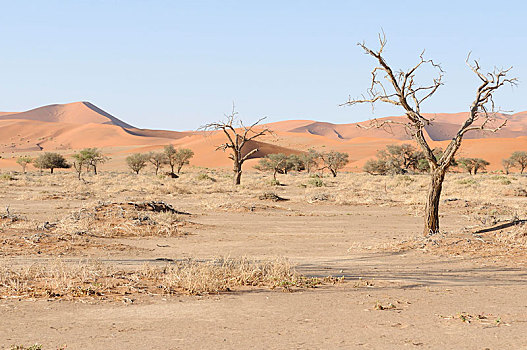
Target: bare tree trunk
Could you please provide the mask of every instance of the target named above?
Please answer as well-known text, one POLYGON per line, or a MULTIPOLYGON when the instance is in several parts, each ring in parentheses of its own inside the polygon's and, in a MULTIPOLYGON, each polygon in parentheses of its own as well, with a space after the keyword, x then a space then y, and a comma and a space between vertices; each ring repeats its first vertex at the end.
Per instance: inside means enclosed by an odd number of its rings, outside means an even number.
POLYGON ((240 185, 241 183, 241 177, 242 173, 241 166, 238 166, 237 169, 234 170, 234 185, 240 185))
POLYGON ((432 171, 431 176, 431 181, 429 185, 426 207, 425 206, 424 226, 424 230, 423 234, 426 236, 432 234, 439 233, 439 207, 443 181, 445 176, 446 170, 441 168, 437 168, 432 171))
POLYGON ((331 172, 334 178, 335 177, 337 176, 337 172, 333 169, 329 169, 331 172))

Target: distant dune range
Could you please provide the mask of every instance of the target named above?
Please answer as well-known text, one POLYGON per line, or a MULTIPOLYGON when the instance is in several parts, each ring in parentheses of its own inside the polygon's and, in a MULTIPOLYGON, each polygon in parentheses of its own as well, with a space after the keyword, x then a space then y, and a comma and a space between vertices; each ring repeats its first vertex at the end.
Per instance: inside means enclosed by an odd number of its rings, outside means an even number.
MULTIPOLYGON (((191 163, 196 166, 223 167, 231 166, 229 158, 214 150, 224 141, 221 133, 140 129, 126 123, 88 102, 49 105, 23 112, 0 112, 0 148, 3 158, 0 162, 0 167, 12 168, 17 166, 11 158, 25 153, 35 155, 42 151, 60 151, 68 155, 79 149, 87 147, 99 147, 112 158, 112 162, 119 168, 124 168, 123 158, 131 152, 144 152, 160 150, 164 145, 169 144, 191 148, 196 154, 191 163)), ((380 149, 388 144, 413 143, 412 138, 401 125, 394 124, 389 128, 359 128, 358 123, 366 127, 370 122, 336 124, 306 120, 288 120, 265 125, 276 132, 253 143, 259 150, 250 162, 248 169, 259 158, 271 153, 299 153, 312 147, 319 150, 336 150, 349 153, 351 162, 348 169, 357 170, 380 149)), ((491 162, 489 169, 501 169, 501 160, 516 150, 527 150, 527 111, 510 115, 499 114, 496 119, 495 126, 507 119, 507 126, 497 133, 484 133, 476 130, 468 133, 458 156, 475 156, 484 158, 491 162)), ((467 113, 433 114, 426 115, 434 121, 426 127, 426 136, 433 145, 445 147, 466 117, 467 113)), ((398 116, 378 119, 385 120, 403 121, 405 117, 398 116)))

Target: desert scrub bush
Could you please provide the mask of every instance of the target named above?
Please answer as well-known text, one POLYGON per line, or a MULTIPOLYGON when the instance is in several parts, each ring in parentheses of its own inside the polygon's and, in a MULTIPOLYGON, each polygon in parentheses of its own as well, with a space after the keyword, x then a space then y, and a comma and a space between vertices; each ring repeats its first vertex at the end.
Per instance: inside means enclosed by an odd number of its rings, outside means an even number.
POLYGON ((308 185, 312 187, 323 187, 324 185, 324 183, 321 176, 317 174, 313 174, 309 176, 309 180, 307 182, 308 185))
POLYGON ((295 287, 299 288, 316 286, 322 282, 318 279, 307 278, 297 273, 287 260, 281 259, 259 262, 245 258, 239 259, 219 259, 214 261, 202 263, 196 261, 192 261, 168 266, 162 282, 165 289, 169 294, 182 290, 186 293, 193 295, 212 294, 229 291, 238 286, 266 286, 272 289, 279 287, 289 290, 295 287))
POLYGON ((186 223, 181 217, 187 213, 178 212, 171 207, 161 202, 147 202, 145 203, 104 203, 88 208, 83 208, 70 214, 58 222, 56 227, 56 231, 63 234, 82 235, 90 235, 102 237, 135 236, 159 236, 168 237, 181 235, 178 229, 186 223), (153 204, 159 203, 166 207, 162 210, 150 210, 142 204, 153 204))
POLYGON ((42 345, 37 343, 38 344, 34 344, 27 347, 23 345, 15 345, 11 346, 9 350, 41 350, 43 349, 42 345))
POLYGON ((475 179, 471 178, 466 178, 464 179, 458 180, 457 183, 461 185, 473 185, 477 184, 477 181, 475 179))
POLYGON ((3 181, 12 181, 17 179, 9 173, 4 173, 0 175, 0 180, 3 181))
POLYGON ((489 178, 492 180, 497 181, 501 184, 504 185, 508 185, 512 183, 508 177, 507 176, 499 175, 495 175, 489 178))
POLYGON ((261 200, 269 200, 277 202, 280 201, 287 201, 288 199, 281 197, 275 193, 273 192, 265 192, 258 197, 261 200))
POLYGON ((245 258, 233 259, 222 258, 205 262, 190 259, 171 263, 163 266, 150 264, 125 270, 121 270, 95 261, 82 261, 74 263, 57 260, 46 263, 35 264, 14 269, 6 264, 0 265, 0 296, 16 296, 20 298, 62 298, 66 299, 89 298, 103 299, 128 296, 132 294, 185 294, 194 295, 215 294, 231 291, 238 287, 267 287, 271 289, 280 288, 290 291, 299 288, 309 288, 328 282, 334 283, 341 280, 330 278, 309 278, 299 274, 287 260, 281 259, 258 261, 245 258))
POLYGON ((519 222, 509 230, 501 230, 496 233, 495 238, 498 242, 521 247, 527 247, 527 224, 524 222, 519 222))
POLYGON ((282 184, 278 181, 280 180, 275 179, 271 179, 270 183, 269 181, 270 186, 279 186, 282 184))
POLYGON ((411 183, 416 181, 415 179, 408 175, 397 175, 396 178, 396 185, 401 185, 405 186, 411 183))
POLYGON ((199 173, 197 177, 197 180, 202 181, 207 181, 216 182, 216 179, 213 178, 206 173, 199 173))

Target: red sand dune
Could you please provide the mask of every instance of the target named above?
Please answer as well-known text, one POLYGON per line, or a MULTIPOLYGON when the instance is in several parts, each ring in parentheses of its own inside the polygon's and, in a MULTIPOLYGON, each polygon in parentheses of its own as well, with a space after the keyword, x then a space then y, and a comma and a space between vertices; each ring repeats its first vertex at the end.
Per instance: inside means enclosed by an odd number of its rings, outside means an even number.
MULTIPOLYGON (((68 104, 46 106, 23 112, 0 112, 0 151, 5 153, 32 152, 55 150, 73 150, 88 147, 97 147, 102 148, 119 161, 131 152, 145 152, 161 150, 163 146, 169 143, 190 148, 196 153, 191 163, 198 166, 219 167, 231 167, 230 159, 220 151, 215 151, 216 147, 224 142, 223 133, 181 132, 165 130, 138 129, 116 118, 88 102, 78 102, 68 104)), ((390 128, 380 129, 373 128, 369 129, 359 128, 358 124, 368 126, 369 122, 342 124, 336 124, 306 120, 289 120, 280 122, 265 124, 276 133, 264 137, 252 144, 260 150, 252 158, 258 158, 270 153, 298 153, 313 148, 320 150, 336 150, 349 153, 351 162, 347 169, 354 170, 360 169, 367 160, 375 156, 376 152, 389 144, 413 143, 411 136, 399 125, 394 125, 390 128)), ((491 162, 489 169, 501 169, 501 160, 516 150, 527 150, 527 112, 510 115, 500 115, 496 117, 495 126, 506 118, 508 122, 507 126, 496 134, 477 132, 468 133, 458 156, 475 156, 484 158, 491 162)), ((426 136, 434 146, 445 146, 467 116, 466 112, 453 114, 431 114, 427 116, 433 119, 433 123, 426 127, 426 136)), ((404 117, 399 116, 378 119, 403 121, 404 117)), ((0 166, 12 166, 10 162, 2 161, 0 166)))
MULTIPOLYGON (((307 133, 335 139, 349 139, 360 137, 387 138, 399 140, 411 140, 412 136, 406 132, 405 128, 398 124, 387 124, 382 128, 368 128, 371 122, 367 121, 358 123, 342 124, 337 124, 322 122, 299 120, 297 121, 287 121, 267 124, 272 128, 276 128, 276 130, 298 133, 307 133)), ((468 139, 483 138, 510 138, 522 136, 527 136, 527 112, 523 112, 512 115, 497 114, 490 126, 498 126, 507 118, 507 126, 496 133, 477 131, 468 132, 464 137, 468 139)), ((427 135, 431 140, 438 141, 447 140, 452 138, 458 130, 460 125, 466 120, 468 113, 453 113, 451 114, 444 113, 440 114, 426 114, 432 121, 431 125, 425 127, 427 135)), ((378 118, 379 122, 388 121, 403 122, 406 120, 404 116, 395 116, 393 117, 378 118)), ((481 125, 481 121, 477 121, 474 125, 481 125)))
POLYGON ((76 124, 83 124, 92 123, 116 125, 126 128, 132 128, 134 127, 116 118, 92 104, 88 102, 74 102, 76 103, 50 105, 37 108, 28 111, 15 113, 5 113, 0 114, 0 120, 13 119, 36 120, 34 121, 53 122, 76 124))

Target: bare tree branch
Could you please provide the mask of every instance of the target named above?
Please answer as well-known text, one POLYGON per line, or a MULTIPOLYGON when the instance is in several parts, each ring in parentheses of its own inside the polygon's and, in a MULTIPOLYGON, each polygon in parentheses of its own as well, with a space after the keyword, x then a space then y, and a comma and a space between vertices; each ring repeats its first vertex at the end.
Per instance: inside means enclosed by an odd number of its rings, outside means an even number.
POLYGON ((407 132, 411 133, 425 155, 429 163, 432 175, 432 179, 429 189, 429 195, 425 213, 425 234, 437 233, 439 229, 439 217, 438 210, 442 184, 446 172, 451 164, 465 134, 470 131, 479 130, 486 132, 496 132, 506 126, 506 120, 497 126, 490 126, 496 113, 493 97, 494 92, 504 85, 508 84, 513 86, 517 84, 517 79, 506 77, 512 68, 500 69, 495 68, 492 72, 484 73, 478 61, 470 62, 470 52, 465 62, 481 81, 477 89, 475 98, 470 107, 470 113, 445 150, 440 156, 436 156, 425 137, 425 126, 430 125, 433 120, 422 116, 421 111, 422 104, 434 95, 442 84, 444 73, 440 65, 429 59, 424 59, 424 50, 419 56, 418 62, 413 66, 405 71, 401 70, 395 73, 383 57, 383 53, 386 43, 386 36, 382 32, 379 36, 379 49, 375 51, 367 47, 365 43, 358 43, 365 53, 373 57, 377 63, 371 73, 372 82, 367 91, 368 96, 354 99, 350 98, 340 106, 346 105, 350 106, 361 103, 368 103, 374 106, 378 101, 403 107, 407 121, 401 122, 390 120, 379 121, 374 119, 367 128, 375 127, 380 128, 390 127, 394 124, 402 125, 407 132), (429 84, 417 84, 416 76, 425 66, 429 66, 436 71, 436 75, 429 84))
POLYGON ((273 133, 268 127, 259 127, 261 122, 266 118, 261 118, 247 127, 242 121, 238 119, 234 104, 231 114, 225 115, 225 121, 216 122, 207 124, 201 127, 200 130, 209 131, 222 131, 228 140, 215 149, 225 151, 229 148, 231 152, 228 157, 233 161, 234 168, 233 169, 235 174, 234 179, 234 184, 239 184, 241 176, 243 163, 258 151, 257 147, 246 151, 248 142, 265 135, 273 133))

